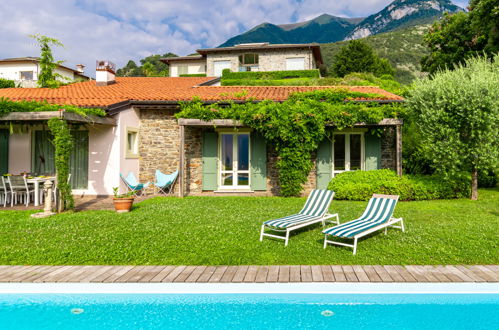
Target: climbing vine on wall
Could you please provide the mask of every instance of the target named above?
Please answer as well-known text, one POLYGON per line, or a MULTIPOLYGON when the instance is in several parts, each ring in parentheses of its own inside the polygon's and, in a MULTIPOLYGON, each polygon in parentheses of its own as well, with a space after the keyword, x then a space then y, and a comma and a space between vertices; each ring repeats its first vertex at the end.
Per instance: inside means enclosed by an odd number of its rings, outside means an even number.
POLYGON ((70 130, 66 121, 58 118, 53 118, 48 121, 48 126, 54 138, 53 141, 55 149, 55 164, 57 176, 57 187, 59 196, 59 202, 57 206, 58 212, 74 208, 74 202, 71 190, 71 186, 68 182, 69 174, 69 164, 73 143, 73 142, 70 130))
POLYGON ((258 103, 248 98, 245 103, 236 103, 230 100, 215 104, 206 104, 199 99, 181 104, 181 111, 177 114, 177 118, 190 118, 206 120, 221 119, 233 119, 238 120, 262 134, 265 138, 277 151, 279 158, 277 162, 277 167, 279 171, 280 191, 283 196, 295 196, 299 195, 313 165, 312 154, 317 149, 319 144, 326 136, 326 125, 331 124, 340 130, 352 126, 360 122, 375 124, 385 118, 398 118, 403 108, 400 104, 381 104, 377 102, 357 102, 353 100, 380 98, 384 98, 379 95, 359 93, 338 89, 334 89, 292 94, 285 102, 263 101, 258 103))

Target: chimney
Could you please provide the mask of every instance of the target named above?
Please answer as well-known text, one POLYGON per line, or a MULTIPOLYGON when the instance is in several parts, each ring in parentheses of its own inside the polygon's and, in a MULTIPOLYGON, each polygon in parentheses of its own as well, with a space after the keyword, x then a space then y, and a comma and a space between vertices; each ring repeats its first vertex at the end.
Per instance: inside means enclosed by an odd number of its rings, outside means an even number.
POLYGON ((115 78, 115 71, 116 67, 115 64, 109 61, 99 61, 99 59, 96 63, 96 85, 99 86, 105 86, 110 85, 116 83, 115 78))
POLYGON ((85 65, 81 64, 77 64, 76 67, 76 71, 81 74, 85 73, 84 72, 85 65))

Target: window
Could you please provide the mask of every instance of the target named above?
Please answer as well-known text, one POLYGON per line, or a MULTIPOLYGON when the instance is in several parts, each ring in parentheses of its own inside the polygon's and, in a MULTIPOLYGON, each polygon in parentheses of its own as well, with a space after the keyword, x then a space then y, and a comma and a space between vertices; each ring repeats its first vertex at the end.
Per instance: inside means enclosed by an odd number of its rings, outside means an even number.
POLYGON ((20 79, 23 80, 33 80, 33 71, 21 71, 20 74, 20 79))
POLYGON ((250 183, 250 152, 249 148, 250 142, 250 137, 249 133, 220 133, 219 160, 220 164, 219 169, 219 187, 227 189, 249 189, 250 183))
POLYGON ((239 55, 239 71, 257 71, 259 66, 258 67, 259 61, 259 55, 257 54, 241 54, 243 55, 239 55))
POLYGON ((138 130, 134 128, 127 128, 126 139, 126 158, 138 158, 138 130))
POLYGON ((363 170, 364 168, 364 133, 360 132, 361 133, 333 133, 333 176, 344 171, 363 170))
POLYGON ((305 70, 305 58, 303 57, 298 57, 294 58, 286 58, 286 70, 305 70))
POLYGON ((179 65, 178 68, 178 76, 185 74, 188 74, 188 65, 179 65))

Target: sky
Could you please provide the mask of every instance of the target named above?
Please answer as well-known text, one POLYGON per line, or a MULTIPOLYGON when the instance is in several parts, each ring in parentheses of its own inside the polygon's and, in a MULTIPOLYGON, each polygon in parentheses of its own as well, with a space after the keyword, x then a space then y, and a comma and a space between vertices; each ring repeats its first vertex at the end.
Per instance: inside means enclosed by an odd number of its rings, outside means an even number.
MULTIPOLYGON (((149 55, 171 52, 180 55, 187 55, 200 48, 215 47, 232 37, 264 22, 270 22, 276 24, 293 23, 311 19, 324 13, 346 17, 365 17, 382 9, 393 0, 180 0, 0 0, 0 59, 12 57, 38 56, 39 50, 30 35, 38 33, 58 39, 64 44, 63 48, 54 51, 57 60, 65 60, 65 65, 72 67, 80 63, 86 65, 86 73, 92 76, 96 60, 111 60, 121 67, 131 59, 136 61, 149 55)), ((461 7, 467 6, 468 0, 452 0, 461 7)))

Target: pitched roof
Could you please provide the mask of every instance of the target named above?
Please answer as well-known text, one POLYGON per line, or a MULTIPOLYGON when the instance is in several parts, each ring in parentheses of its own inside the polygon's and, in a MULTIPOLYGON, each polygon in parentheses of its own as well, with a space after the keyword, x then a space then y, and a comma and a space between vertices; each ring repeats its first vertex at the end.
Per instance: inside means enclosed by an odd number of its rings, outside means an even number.
POLYGON ((44 88, 14 88, 0 89, 0 97, 5 97, 15 101, 26 100, 46 101, 53 104, 69 104, 84 107, 108 107, 117 103, 128 101, 189 101, 196 96, 205 101, 234 100, 243 100, 250 98, 257 100, 265 100, 284 101, 291 93, 338 88, 343 88, 357 92, 378 94, 383 96, 374 100, 400 101, 404 98, 373 86, 198 86, 215 78, 208 77, 117 77, 115 84, 104 86, 97 86, 95 81, 88 81, 71 84, 54 89, 44 88))
MULTIPOLYGON (((41 60, 40 59, 39 57, 26 56, 28 57, 22 57, 10 58, 0 59, 0 63, 7 63, 24 62, 37 63, 41 60)), ((58 67, 66 69, 71 71, 75 74, 85 78, 90 78, 83 73, 75 69, 59 64, 56 64, 58 65, 58 67)))

